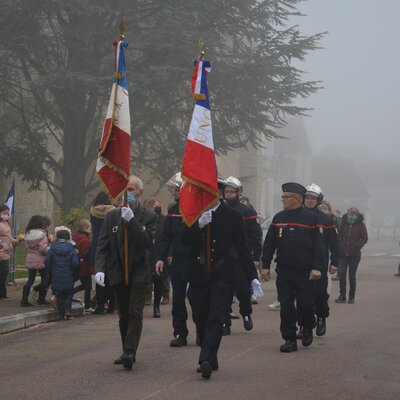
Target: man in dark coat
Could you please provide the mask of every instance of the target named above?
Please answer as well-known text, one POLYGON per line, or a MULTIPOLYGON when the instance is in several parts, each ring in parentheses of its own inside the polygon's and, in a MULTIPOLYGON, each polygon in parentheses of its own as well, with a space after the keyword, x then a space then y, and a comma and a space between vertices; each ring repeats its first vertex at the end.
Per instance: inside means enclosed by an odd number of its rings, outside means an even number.
MULTIPOLYGON (((239 179, 231 176, 224 181, 223 196, 227 205, 240 213, 244 222, 249 246, 251 250, 254 264, 257 269, 261 256, 262 246, 262 233, 257 218, 257 213, 252 209, 239 201, 242 191, 242 185, 239 179)), ((251 286, 244 274, 242 268, 238 265, 239 261, 237 257, 233 265, 235 276, 235 293, 238 300, 240 313, 243 319, 244 329, 249 330, 253 329, 251 298, 251 286)), ((230 318, 227 318, 226 324, 224 324, 223 335, 230 334, 230 329, 231 323, 230 318)))
POLYGON ((187 285, 186 264, 187 246, 183 245, 181 239, 183 230, 185 226, 180 211, 179 199, 180 195, 180 188, 183 182, 179 171, 167 183, 175 201, 169 208, 164 224, 162 233, 158 242, 157 249, 157 258, 156 269, 161 270, 167 265, 171 280, 172 288, 172 311, 173 338, 170 342, 170 347, 182 347, 187 345, 187 340, 188 332, 187 321, 188 315, 186 305, 186 295, 187 285), (168 257, 173 256, 170 265, 168 265, 168 257))
POLYGON ((104 220, 98 240, 95 265, 96 273, 96 282, 104 287, 104 278, 107 273, 109 284, 113 289, 118 308, 120 333, 122 341, 123 354, 113 362, 117 364, 121 364, 127 369, 131 369, 133 364, 136 360, 136 353, 142 331, 143 313, 147 285, 152 282, 151 270, 148 251, 153 241, 155 230, 155 214, 147 210, 139 203, 139 199, 143 193, 143 184, 139 177, 131 176, 127 188, 129 206, 109 211, 104 220), (128 237, 128 269, 129 273, 128 286, 124 281, 124 232, 126 226, 128 237))
POLYGON ((323 199, 322 189, 314 183, 307 187, 304 203, 305 207, 315 212, 318 218, 318 234, 320 235, 323 254, 323 263, 321 271, 321 278, 315 282, 315 313, 317 318, 316 325, 316 332, 317 336, 323 336, 326 332, 326 318, 328 318, 330 309, 328 302, 329 298, 328 289, 328 273, 336 273, 339 259, 339 243, 337 230, 333 220, 329 215, 318 209, 323 199))
POLYGON ((303 207, 303 197, 306 191, 305 187, 297 183, 287 183, 282 185, 283 192, 282 199, 284 209, 274 216, 263 245, 262 266, 262 276, 265 281, 270 279, 270 265, 276 250, 277 276, 276 284, 281 307, 280 312, 281 321, 280 330, 285 343, 280 347, 280 352, 290 352, 297 351, 296 323, 297 319, 295 301, 297 306, 301 310, 303 319, 303 337, 302 342, 303 346, 310 346, 313 340, 313 329, 315 325, 313 280, 319 279, 321 275, 322 259, 322 252, 317 225, 318 221, 315 213, 303 207))
POLYGON ((238 257, 241 266, 248 281, 260 290, 256 271, 249 246, 247 241, 244 223, 241 214, 235 210, 220 202, 214 209, 204 212, 196 223, 190 227, 185 227, 182 236, 182 242, 189 246, 187 275, 189 283, 188 298, 191 305, 201 348, 199 359, 200 366, 197 371, 201 373, 203 378, 208 379, 215 370, 219 368, 217 355, 222 336, 222 324, 229 310, 234 289, 235 275, 233 268, 233 257, 238 257), (207 225, 210 225, 210 238, 209 242, 210 252, 208 258, 206 233, 207 225), (210 265, 206 262, 209 257, 210 265))

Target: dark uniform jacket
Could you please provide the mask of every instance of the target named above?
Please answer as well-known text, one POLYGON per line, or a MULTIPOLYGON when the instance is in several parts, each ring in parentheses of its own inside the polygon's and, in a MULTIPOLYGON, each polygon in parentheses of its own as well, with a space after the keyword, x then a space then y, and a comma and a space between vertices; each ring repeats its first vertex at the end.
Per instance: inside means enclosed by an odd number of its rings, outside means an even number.
POLYGON ((318 218, 315 213, 301 206, 300 208, 293 210, 283 210, 275 215, 269 228, 263 245, 262 266, 263 269, 269 269, 275 252, 277 251, 276 259, 277 267, 277 272, 281 269, 304 271, 314 269, 321 270, 323 264, 321 242, 320 234, 318 236, 318 218))
POLYGON ((319 210, 315 209, 314 211, 317 215, 318 219, 318 223, 317 225, 319 233, 321 236, 321 243, 323 255, 323 268, 327 270, 329 265, 329 253, 330 255, 330 265, 338 267, 339 257, 339 242, 337 229, 335 224, 333 220, 330 216, 319 210))
POLYGON ((368 236, 366 227, 363 221, 364 219, 361 213, 353 224, 349 224, 347 221, 347 214, 343 215, 341 226, 339 230, 340 255, 345 256, 361 256, 361 248, 366 244, 368 240, 368 236))
POLYGON ((232 265, 233 254, 236 253, 241 265, 249 282, 257 278, 257 273, 252 258, 250 249, 247 242, 245 227, 240 213, 221 202, 218 208, 213 214, 212 221, 209 225, 211 230, 211 272, 207 272, 206 261, 206 232, 207 226, 202 229, 199 228, 198 221, 191 227, 185 227, 182 233, 182 243, 190 246, 188 257, 187 273, 189 282, 196 285, 204 285, 215 279, 226 282, 234 282, 235 276, 232 265))
POLYGON ((152 245, 149 250, 150 262, 152 266, 155 264, 158 259, 157 256, 157 248, 158 244, 160 241, 162 236, 164 223, 166 218, 163 214, 156 215, 155 226, 155 232, 152 245))
POLYGON ((111 210, 107 213, 101 228, 100 234, 98 240, 95 264, 96 272, 104 272, 108 277, 110 286, 117 285, 124 281, 124 225, 126 226, 128 234, 129 264, 129 282, 134 284, 139 283, 150 283, 152 280, 150 263, 149 258, 149 249, 152 244, 155 231, 155 214, 146 210, 140 203, 134 211, 134 217, 128 223, 122 219, 120 209, 111 210))
POLYGON ((245 224, 246 232, 250 248, 252 252, 252 256, 254 261, 259 261, 261 256, 262 248, 262 231, 258 222, 257 215, 256 211, 250 207, 243 204, 238 200, 232 201, 227 201, 227 205, 240 212, 243 220, 245 224))
POLYGON ((174 260, 185 256, 187 251, 187 246, 184 245, 181 240, 183 230, 185 226, 179 208, 179 200, 169 208, 164 223, 162 233, 158 242, 157 249, 157 259, 165 262, 168 256, 172 256, 174 260))

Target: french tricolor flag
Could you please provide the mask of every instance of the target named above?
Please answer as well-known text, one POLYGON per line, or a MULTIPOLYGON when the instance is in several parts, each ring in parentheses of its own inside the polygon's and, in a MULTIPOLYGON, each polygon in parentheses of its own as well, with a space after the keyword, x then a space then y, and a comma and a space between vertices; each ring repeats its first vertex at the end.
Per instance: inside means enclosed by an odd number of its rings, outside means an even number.
POLYGON ((114 71, 115 78, 109 103, 100 144, 96 169, 97 174, 108 190, 114 201, 120 197, 125 190, 129 180, 130 170, 130 155, 131 137, 130 114, 129 107, 128 84, 126 73, 125 55, 124 50, 128 45, 127 41, 120 40, 114 42, 115 50, 115 67, 114 71))
POLYGON ((193 225, 204 211, 216 205, 219 200, 219 194, 217 182, 217 170, 214 149, 210 108, 207 83, 207 75, 211 68, 209 61, 205 61, 201 57, 194 62, 194 69, 192 79, 192 93, 195 103, 193 114, 186 143, 181 173, 184 183, 181 188, 180 195, 180 211, 183 219, 188 226, 193 225))

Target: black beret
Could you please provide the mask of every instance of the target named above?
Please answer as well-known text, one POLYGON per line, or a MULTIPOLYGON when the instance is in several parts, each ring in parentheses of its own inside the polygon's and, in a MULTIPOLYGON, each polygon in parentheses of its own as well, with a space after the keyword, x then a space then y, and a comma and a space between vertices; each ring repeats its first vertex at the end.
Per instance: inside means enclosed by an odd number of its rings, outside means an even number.
POLYGON ((289 182, 282 185, 282 191, 285 192, 298 193, 296 194, 304 195, 306 191, 306 188, 300 184, 293 182, 289 182))

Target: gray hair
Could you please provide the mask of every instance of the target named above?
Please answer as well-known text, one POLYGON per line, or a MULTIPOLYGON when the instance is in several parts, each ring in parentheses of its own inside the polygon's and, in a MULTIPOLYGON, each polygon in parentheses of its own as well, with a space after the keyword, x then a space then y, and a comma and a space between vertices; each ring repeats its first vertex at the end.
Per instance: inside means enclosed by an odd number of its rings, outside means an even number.
POLYGON ((143 190, 144 188, 144 186, 143 182, 139 177, 135 175, 131 175, 130 177, 135 179, 137 183, 137 186, 139 190, 143 190))

